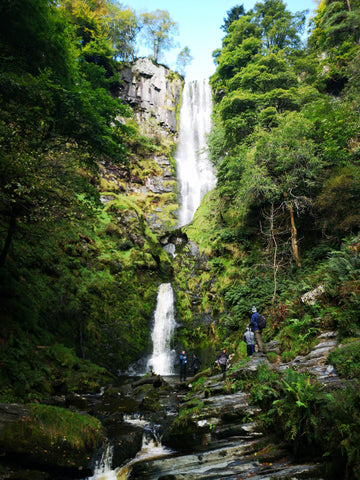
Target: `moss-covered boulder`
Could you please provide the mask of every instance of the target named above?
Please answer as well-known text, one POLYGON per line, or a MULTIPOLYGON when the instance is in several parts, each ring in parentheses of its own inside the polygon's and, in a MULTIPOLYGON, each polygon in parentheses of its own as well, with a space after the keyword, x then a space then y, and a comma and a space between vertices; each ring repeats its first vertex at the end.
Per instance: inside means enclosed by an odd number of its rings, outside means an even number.
POLYGON ((91 416, 79 414, 65 409, 47 405, 33 404, 26 405, 6 404, 0 404, 0 452, 8 459, 16 459, 18 463, 40 467, 47 470, 66 471, 79 471, 91 473, 90 467, 92 458, 104 439, 104 435, 99 421, 91 416))

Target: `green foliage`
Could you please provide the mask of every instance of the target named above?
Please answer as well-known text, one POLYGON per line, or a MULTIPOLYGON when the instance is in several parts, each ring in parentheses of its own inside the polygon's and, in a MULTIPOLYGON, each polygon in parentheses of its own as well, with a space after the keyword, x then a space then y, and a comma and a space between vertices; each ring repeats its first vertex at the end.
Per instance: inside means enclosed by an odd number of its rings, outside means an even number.
POLYGON ((360 312, 360 306, 358 298, 359 288, 359 261, 358 246, 359 240, 357 236, 353 241, 344 243, 340 251, 333 251, 329 256, 328 260, 321 269, 326 281, 327 290, 329 295, 338 306, 338 314, 336 318, 336 323, 340 330, 341 336, 358 336, 359 332, 359 324, 358 320, 360 312))
POLYGON ((360 458, 358 446, 360 426, 359 409, 360 393, 359 382, 346 384, 345 389, 340 389, 334 392, 333 397, 325 406, 325 411, 324 420, 326 432, 327 448, 326 454, 330 459, 331 470, 336 475, 341 475, 346 469, 348 478, 353 478, 357 480, 360 478, 360 458))
POLYGON ((283 352, 282 357, 283 361, 289 361, 293 359, 298 355, 304 355, 310 350, 314 340, 319 333, 320 327, 320 320, 309 315, 305 315, 301 320, 297 319, 288 319, 285 326, 282 329, 279 336, 281 348, 283 352))
POLYGON ((323 406, 330 396, 326 394, 323 387, 316 382, 312 383, 308 377, 304 374, 299 374, 289 369, 286 374, 280 385, 279 398, 272 402, 272 406, 262 418, 267 428, 271 428, 278 432, 280 429, 285 439, 289 442, 296 453, 304 453, 315 447, 320 445, 324 435, 321 412, 323 406))
POLYGON ((328 358, 328 363, 329 363, 335 366, 337 372, 342 376, 349 379, 354 379, 359 378, 360 372, 360 343, 358 339, 354 339, 346 344, 339 347, 331 352, 328 358))
POLYGON ((288 370, 282 380, 273 385, 276 389, 275 399, 261 417, 264 427, 281 438, 285 438, 295 453, 299 455, 314 455, 319 458, 323 456, 327 460, 328 465, 324 467, 330 477, 342 475, 347 470, 347 478, 359 479, 360 458, 357 443, 359 439, 359 387, 358 383, 347 384, 344 388, 327 393, 324 386, 311 379, 307 375, 288 370))
POLYGON ((252 383, 250 390, 250 402, 263 408, 269 408, 272 402, 279 397, 278 387, 279 381, 279 375, 276 371, 271 371, 266 364, 264 364, 259 366, 257 370, 255 379, 252 383))
POLYGON ((174 44, 174 35, 177 34, 177 23, 172 20, 167 10, 163 10, 157 9, 156 11, 143 13, 140 15, 143 26, 142 33, 147 41, 149 46, 152 51, 152 58, 156 63, 164 55, 164 51, 170 49, 174 44))
POLYGON ((140 20, 133 9, 129 7, 123 7, 118 4, 110 4, 108 7, 111 18, 109 28, 110 29, 109 34, 114 50, 114 57, 119 60, 131 61, 135 60, 135 44, 136 38, 141 28, 140 25, 140 20))

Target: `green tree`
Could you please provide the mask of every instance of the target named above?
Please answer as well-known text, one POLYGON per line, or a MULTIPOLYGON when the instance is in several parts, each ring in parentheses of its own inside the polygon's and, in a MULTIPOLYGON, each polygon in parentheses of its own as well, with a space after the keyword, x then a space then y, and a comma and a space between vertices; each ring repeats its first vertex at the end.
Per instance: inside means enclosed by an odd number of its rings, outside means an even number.
MULTIPOLYGON (((113 47, 109 37, 109 27, 107 22, 109 17, 109 10, 106 0, 61 0, 60 4, 60 8, 66 10, 68 21, 72 24, 77 36, 77 46, 82 59, 92 65, 105 70, 106 77, 109 78, 114 75, 114 66, 112 60, 114 53, 113 47)), ((94 72, 94 66, 91 70, 87 65, 87 72, 94 72)), ((93 74, 93 78, 99 77, 99 74, 95 75, 93 74)))
POLYGON ((321 74, 327 92, 337 95, 341 93, 348 81, 349 75, 348 66, 359 53, 360 25, 360 2, 357 0, 347 1, 327 0, 322 0, 317 10, 316 15, 313 20, 314 27, 309 40, 309 44, 312 50, 317 53, 322 69, 321 74))
POLYGON ((224 32, 228 33, 230 25, 235 21, 239 19, 241 16, 245 14, 245 10, 243 5, 237 5, 233 7, 228 11, 227 12, 227 16, 228 17, 224 18, 224 22, 221 28, 224 32))
POLYGON ((123 7, 112 4, 109 7, 109 13, 107 21, 109 32, 109 36, 111 40, 114 51, 114 58, 120 61, 134 61, 136 54, 135 50, 136 38, 141 28, 139 19, 134 10, 128 7, 123 7))
POLYGON ((304 30, 307 11, 299 12, 294 14, 286 10, 286 5, 280 0, 266 0, 262 3, 257 3, 254 8, 254 21, 260 29, 263 47, 270 52, 276 52, 280 50, 288 51, 299 48, 301 44, 301 35, 304 30))
POLYGON ((192 63, 193 58, 191 55, 189 47, 186 46, 178 55, 177 58, 177 67, 179 71, 179 73, 183 76, 185 76, 186 67, 192 63))
POLYGON ((178 29, 177 23, 172 20, 167 10, 161 10, 157 9, 156 11, 144 13, 140 15, 143 27, 142 28, 142 32, 149 45, 152 50, 152 59, 156 62, 164 55, 164 51, 168 50, 175 45, 174 37, 177 33, 178 29))

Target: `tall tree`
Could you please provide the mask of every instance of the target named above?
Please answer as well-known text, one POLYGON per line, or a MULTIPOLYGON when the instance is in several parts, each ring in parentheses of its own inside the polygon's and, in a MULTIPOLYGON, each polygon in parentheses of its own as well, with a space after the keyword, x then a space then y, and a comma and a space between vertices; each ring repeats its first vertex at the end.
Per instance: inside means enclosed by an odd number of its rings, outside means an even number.
POLYGON ((224 22, 221 28, 224 32, 228 33, 230 25, 235 21, 239 19, 241 16, 245 14, 245 10, 243 5, 237 5, 233 7, 228 11, 227 12, 227 16, 228 17, 224 18, 224 22))
POLYGON ((280 50, 287 50, 299 48, 301 44, 301 35, 304 30, 307 11, 298 12, 294 14, 287 10, 285 5, 282 0, 266 0, 262 3, 257 3, 254 8, 254 21, 261 30, 261 36, 264 48, 271 52, 276 52, 280 50))
POLYGON ((114 51, 114 56, 117 60, 124 61, 134 61, 136 54, 135 48, 136 42, 136 38, 141 28, 139 19, 134 10, 128 7, 122 7, 118 5, 112 4, 109 7, 109 15, 107 21, 109 29, 109 36, 111 40, 114 51))
POLYGON ((143 26, 143 30, 142 31, 144 36, 152 50, 152 57, 155 62, 158 62, 160 58, 164 55, 164 51, 168 50, 175 45, 174 37, 178 31, 178 24, 172 20, 167 10, 161 10, 157 9, 157 11, 141 14, 141 18, 143 26))

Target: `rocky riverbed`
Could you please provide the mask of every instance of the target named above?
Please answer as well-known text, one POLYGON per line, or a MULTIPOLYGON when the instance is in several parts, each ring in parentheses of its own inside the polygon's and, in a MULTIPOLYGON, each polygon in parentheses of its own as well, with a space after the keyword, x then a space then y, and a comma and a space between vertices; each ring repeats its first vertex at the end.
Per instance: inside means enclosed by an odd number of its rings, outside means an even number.
MULTIPOLYGON (((226 381, 219 374, 208 378, 199 393, 191 396, 191 402, 195 399, 202 401, 201 414, 196 410, 193 416, 187 417, 187 424, 192 423, 192 429, 183 432, 164 434, 164 442, 183 452, 166 458, 143 461, 133 465, 129 479, 198 480, 273 479, 323 479, 323 465, 319 463, 300 463, 290 455, 285 446, 274 443, 274 439, 263 434, 259 429, 257 418, 259 410, 248 404, 248 396, 244 393, 224 394, 226 381)), ((291 368, 312 373, 323 383, 331 387, 339 386, 341 382, 332 366, 325 363, 330 351, 337 346, 337 337, 335 332, 326 332, 319 336, 319 342, 309 354, 296 358, 293 362, 270 364, 265 355, 255 354, 243 368, 248 372, 254 372, 262 364, 266 363, 270 369, 281 371, 291 368)), ((279 347, 275 341, 267 345, 268 351, 275 351, 279 347)), ((241 370, 228 374, 228 379, 241 376, 241 370)), ((191 382, 186 386, 191 389, 191 382)))
MULTIPOLYGON (((288 451, 285 444, 281 444, 262 432, 257 419, 260 409, 250 405, 248 395, 241 391, 229 392, 229 384, 243 375, 252 375, 263 364, 276 371, 284 371, 289 368, 309 372, 329 388, 341 387, 341 381, 332 366, 326 363, 329 352, 337 346, 337 337, 335 332, 326 332, 319 336, 317 345, 306 355, 297 357, 290 363, 275 362, 271 364, 265 354, 254 354, 241 368, 230 369, 225 379, 220 375, 210 371, 200 373, 205 379, 200 389, 193 391, 193 378, 185 383, 179 383, 177 377, 162 378, 158 376, 139 379, 129 378, 97 395, 69 398, 67 408, 88 413, 101 421, 106 433, 106 440, 101 451, 111 444, 112 457, 97 478, 160 479, 164 480, 237 479, 323 479, 323 467, 321 463, 299 463, 288 451), (144 432, 159 445, 160 437, 165 448, 161 452, 161 458, 140 458, 133 460, 144 444, 144 432), (185 421, 180 415, 183 405, 188 407, 185 421), (125 469, 119 467, 129 464, 125 469)), ((57 476, 56 469, 52 468, 52 474, 42 472, 40 478, 51 479, 83 478, 80 470, 68 472, 68 477, 63 472, 57 476)), ((24 467, 16 470, 10 465, 0 478, 17 479, 26 479, 24 467)), ((278 343, 272 342, 266 345, 268 352, 278 352, 278 343)), ((0 418, 2 427, 6 424, 7 418, 5 412, 0 418)), ((33 469, 37 462, 35 455, 29 465, 33 469)), ((92 460, 100 462, 101 450, 92 460)), ((3 453, 10 454, 3 448, 3 453)))

